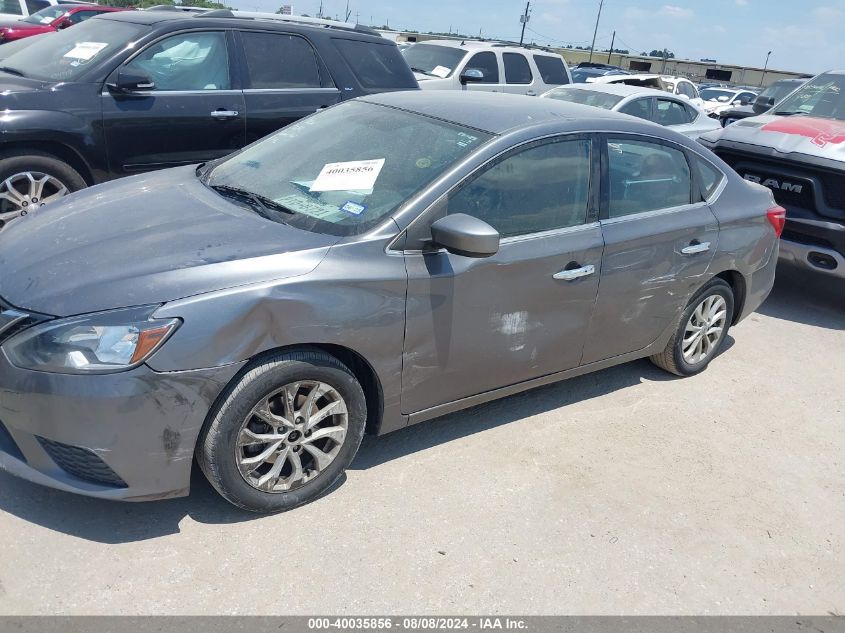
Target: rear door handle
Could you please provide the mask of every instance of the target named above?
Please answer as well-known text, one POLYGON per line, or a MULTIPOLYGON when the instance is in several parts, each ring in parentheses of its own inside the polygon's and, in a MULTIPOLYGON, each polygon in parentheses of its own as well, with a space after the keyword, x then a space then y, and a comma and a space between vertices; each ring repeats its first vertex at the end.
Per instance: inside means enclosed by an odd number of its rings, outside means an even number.
POLYGON ((219 110, 211 111, 210 116, 218 119, 233 118, 239 116, 239 111, 230 110, 219 110))
POLYGON ((577 279, 591 275, 595 273, 595 265, 587 265, 580 268, 565 270, 559 272, 553 275, 553 278, 557 280, 562 280, 573 281, 577 279))
POLYGON ((536 92, 532 90, 528 90, 526 93, 527 96, 536 96, 536 92))
POLYGON ((682 249, 681 253, 685 255, 690 255, 705 252, 710 249, 710 242, 705 242, 699 243, 695 242, 682 249))

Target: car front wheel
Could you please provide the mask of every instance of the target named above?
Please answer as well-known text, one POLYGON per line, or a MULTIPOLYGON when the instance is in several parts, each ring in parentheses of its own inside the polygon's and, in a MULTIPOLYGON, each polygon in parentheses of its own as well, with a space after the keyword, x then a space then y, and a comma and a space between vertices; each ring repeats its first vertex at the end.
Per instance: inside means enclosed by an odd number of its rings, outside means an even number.
POLYGON ((35 209, 75 191, 86 187, 86 183, 76 170, 57 158, 46 154, 31 152, 27 153, 0 155, 0 229, 9 222, 30 212, 35 209))
POLYGON ((694 295, 688 304, 681 317, 678 328, 661 353, 650 357, 653 363, 671 373, 681 376, 690 376, 702 372, 717 354, 723 345, 729 329, 734 309, 734 296, 730 285, 719 277, 712 280, 694 295))
POLYGON ((363 436, 366 420, 366 400, 361 386, 348 368, 333 357, 322 352, 309 350, 283 353, 259 362, 230 386, 201 434, 197 449, 198 463, 210 482, 222 496, 235 505, 249 511, 267 513, 288 510, 316 499, 334 484, 353 460, 363 436))

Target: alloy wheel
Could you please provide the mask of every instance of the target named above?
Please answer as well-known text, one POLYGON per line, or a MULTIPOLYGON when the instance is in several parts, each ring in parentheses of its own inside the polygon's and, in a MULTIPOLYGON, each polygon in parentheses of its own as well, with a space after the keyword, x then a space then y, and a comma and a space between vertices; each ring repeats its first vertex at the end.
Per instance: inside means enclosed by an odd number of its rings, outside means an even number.
POLYGON ((264 492, 281 493, 296 489, 317 477, 334 461, 342 447, 348 430, 348 413, 345 401, 338 391, 328 384, 317 381, 303 381, 288 384, 264 397, 247 415, 238 433, 236 447, 236 460, 241 477, 253 487, 264 492))
POLYGON ((704 298, 692 313, 686 325, 682 347, 683 356, 686 362, 695 365, 708 359, 714 351, 724 331, 727 320, 727 303, 721 295, 715 294, 704 298))
POLYGON ((33 171, 26 171, 9 176, 0 185, 0 222, 6 222, 27 214, 31 210, 62 197, 69 193, 69 189, 56 177, 43 172, 33 171))

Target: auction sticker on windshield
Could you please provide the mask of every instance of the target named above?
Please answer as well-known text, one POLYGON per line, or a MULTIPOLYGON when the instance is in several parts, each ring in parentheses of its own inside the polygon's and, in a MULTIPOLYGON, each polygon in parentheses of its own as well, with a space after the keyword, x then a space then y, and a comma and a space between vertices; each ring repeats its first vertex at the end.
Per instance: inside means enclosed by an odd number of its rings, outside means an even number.
POLYGON ((64 54, 64 57, 87 61, 91 59, 109 45, 107 43, 95 42, 82 42, 76 44, 74 48, 64 54))
POLYGON ((443 78, 447 78, 452 69, 448 69, 450 68, 440 65, 439 65, 432 69, 431 74, 438 77, 443 78))
POLYGON ((319 192, 349 190, 349 191, 372 190, 386 160, 382 159, 340 162, 326 164, 322 169, 310 188, 310 192, 319 192))

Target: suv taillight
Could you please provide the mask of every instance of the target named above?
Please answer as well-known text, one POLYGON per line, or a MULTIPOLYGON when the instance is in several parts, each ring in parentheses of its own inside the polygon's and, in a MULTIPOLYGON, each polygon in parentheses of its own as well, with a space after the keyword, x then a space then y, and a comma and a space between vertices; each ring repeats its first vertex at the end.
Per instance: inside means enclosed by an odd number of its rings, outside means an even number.
POLYGON ((786 211, 783 207, 775 206, 767 210, 767 218, 772 225, 775 231, 777 237, 780 237, 784 229, 786 217, 786 211))

